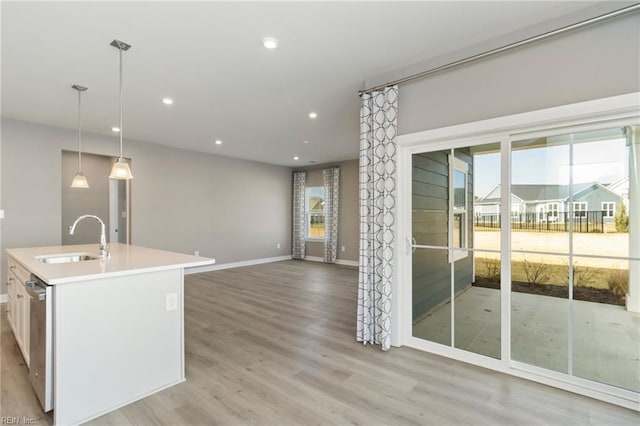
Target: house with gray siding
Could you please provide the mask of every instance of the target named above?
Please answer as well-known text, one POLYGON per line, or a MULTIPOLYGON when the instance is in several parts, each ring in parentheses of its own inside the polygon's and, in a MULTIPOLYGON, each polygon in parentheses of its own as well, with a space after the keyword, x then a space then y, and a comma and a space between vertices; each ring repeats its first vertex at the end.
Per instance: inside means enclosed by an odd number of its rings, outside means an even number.
MULTIPOLYGON (((564 222, 573 204, 573 217, 586 217, 588 212, 596 212, 599 217, 600 213, 604 222, 612 222, 621 202, 627 204, 622 192, 616 193, 607 186, 596 182, 574 184, 572 192, 569 185, 545 184, 516 184, 511 186, 511 221, 533 220, 543 222, 564 222)), ((479 217, 499 213, 501 187, 498 185, 485 196, 475 201, 474 206, 474 216, 479 217)), ((618 187, 623 189, 623 184, 618 187)))

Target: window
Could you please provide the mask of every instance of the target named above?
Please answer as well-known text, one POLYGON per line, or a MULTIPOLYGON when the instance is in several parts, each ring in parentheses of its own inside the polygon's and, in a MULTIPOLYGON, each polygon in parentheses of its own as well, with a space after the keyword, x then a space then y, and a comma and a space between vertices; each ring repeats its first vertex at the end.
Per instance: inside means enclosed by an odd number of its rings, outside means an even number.
POLYGON ((306 214, 306 237, 309 239, 324 239, 324 187, 307 187, 306 192, 305 212, 306 214))
POLYGON ((547 213, 546 209, 546 205, 540 204, 538 205, 536 205, 536 210, 538 218, 538 219, 540 222, 544 222, 546 219, 546 213, 547 213))
MULTIPOLYGON (((453 215, 452 238, 452 246, 454 249, 459 248, 467 248, 467 198, 468 190, 467 185, 468 163, 453 157, 453 163, 452 172, 450 180, 450 184, 452 187, 452 204, 453 215)), ((453 250, 453 259, 454 261, 468 256, 468 251, 459 251, 453 250)))
POLYGON ((614 217, 615 213, 615 202, 602 202, 602 207, 603 217, 610 217, 608 218, 614 217))
POLYGON ((547 203, 547 221, 551 222, 555 222, 558 220, 559 204, 560 203, 547 203))
POLYGON ((573 202, 574 217, 586 217, 587 215, 587 202, 573 202))

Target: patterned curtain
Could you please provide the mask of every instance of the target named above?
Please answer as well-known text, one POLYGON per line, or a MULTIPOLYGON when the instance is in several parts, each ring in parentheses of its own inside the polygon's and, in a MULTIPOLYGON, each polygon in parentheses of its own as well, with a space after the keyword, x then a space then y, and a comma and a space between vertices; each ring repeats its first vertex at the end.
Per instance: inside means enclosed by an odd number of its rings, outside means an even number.
POLYGON ((325 234, 324 239, 324 261, 330 263, 335 263, 337 255, 339 208, 339 180, 340 170, 338 166, 333 168, 323 169, 324 201, 325 234))
POLYGON ((293 205, 292 220, 293 224, 292 235, 292 258, 297 259, 304 259, 306 254, 306 241, 305 234, 306 228, 305 205, 305 190, 306 172, 302 171, 297 172, 293 172, 293 205))
POLYGON ((357 340, 367 344, 380 344, 383 350, 389 350, 390 344, 392 282, 394 272, 396 231, 397 177, 397 147, 395 141, 397 129, 397 109, 398 87, 394 86, 362 96, 361 114, 360 161, 359 181, 360 189, 360 242, 357 323, 357 340))

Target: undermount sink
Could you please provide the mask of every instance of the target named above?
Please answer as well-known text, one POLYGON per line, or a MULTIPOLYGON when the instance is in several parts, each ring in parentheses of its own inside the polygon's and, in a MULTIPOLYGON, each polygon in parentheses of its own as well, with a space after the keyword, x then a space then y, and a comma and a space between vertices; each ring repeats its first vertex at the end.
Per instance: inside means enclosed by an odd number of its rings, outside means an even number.
POLYGON ((93 256, 83 253, 75 253, 73 254, 64 254, 48 255, 38 256, 34 257, 41 262, 48 264, 54 264, 73 263, 97 259, 97 257, 93 256))

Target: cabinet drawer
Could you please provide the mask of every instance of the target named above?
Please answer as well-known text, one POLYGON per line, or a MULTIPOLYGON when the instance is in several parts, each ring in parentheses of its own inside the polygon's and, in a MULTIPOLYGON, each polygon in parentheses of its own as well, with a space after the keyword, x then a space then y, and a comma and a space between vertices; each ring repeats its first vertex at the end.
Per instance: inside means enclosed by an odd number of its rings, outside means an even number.
POLYGON ((8 278, 6 283, 7 285, 7 292, 9 296, 13 296, 14 301, 15 299, 15 295, 17 290, 17 286, 20 285, 20 282, 13 272, 9 271, 8 274, 8 278))
POLYGON ((22 284, 29 280, 30 274, 23 266, 18 263, 12 258, 8 256, 8 261, 9 277, 11 277, 11 273, 13 273, 14 277, 22 284))

